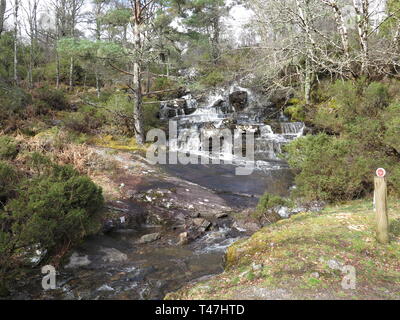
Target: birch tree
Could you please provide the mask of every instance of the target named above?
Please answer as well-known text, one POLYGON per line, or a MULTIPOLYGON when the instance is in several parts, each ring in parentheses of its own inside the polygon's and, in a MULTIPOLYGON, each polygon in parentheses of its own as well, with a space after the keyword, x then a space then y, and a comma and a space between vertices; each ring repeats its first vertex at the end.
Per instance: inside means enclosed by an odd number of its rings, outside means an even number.
POLYGON ((0 37, 4 29, 5 16, 6 10, 6 4, 7 6, 6 0, 0 0, 0 37))
MULTIPOLYGON (((75 37, 75 29, 78 22, 79 16, 80 18, 80 13, 84 3, 84 0, 67 0, 68 15, 69 21, 69 35, 73 40, 75 37)), ((72 90, 74 82, 73 84, 74 78, 73 80, 74 64, 74 58, 72 55, 70 58, 69 80, 69 88, 72 90)))
POLYGON ((28 34, 30 42, 29 47, 29 55, 28 76, 28 82, 30 87, 34 86, 33 85, 33 69, 35 62, 35 50, 37 46, 38 38, 38 12, 39 0, 28 0, 23 7, 26 17, 28 25, 26 29, 26 33, 28 34))
POLYGON ((353 0, 353 6, 356 14, 357 28, 359 37, 359 41, 361 49, 361 73, 365 76, 368 72, 368 67, 369 61, 368 57, 369 53, 369 45, 368 41, 370 26, 370 5, 369 0, 353 0))
POLYGON ((14 70, 13 75, 14 83, 18 85, 18 74, 17 70, 18 64, 18 33, 19 5, 19 0, 14 0, 14 6, 13 10, 14 20, 14 70))

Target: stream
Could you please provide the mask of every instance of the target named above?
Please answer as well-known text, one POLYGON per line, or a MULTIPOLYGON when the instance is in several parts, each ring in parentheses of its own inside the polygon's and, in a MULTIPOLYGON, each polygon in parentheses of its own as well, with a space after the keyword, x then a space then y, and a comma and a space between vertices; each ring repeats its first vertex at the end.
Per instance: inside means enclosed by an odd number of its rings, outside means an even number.
MULTIPOLYGON (((121 180, 126 188, 131 188, 134 197, 116 202, 126 216, 134 216, 139 223, 132 223, 108 232, 90 237, 80 246, 71 252, 66 262, 57 269, 57 289, 45 291, 41 288, 42 275, 39 270, 32 279, 19 279, 12 291, 12 299, 161 299, 169 292, 175 291, 187 283, 223 272, 225 249, 239 239, 250 235, 243 230, 235 227, 232 214, 256 206, 259 197, 266 191, 283 196, 287 195, 293 183, 293 177, 285 162, 280 159, 281 146, 302 135, 305 124, 290 122, 263 98, 246 89, 234 84, 213 94, 203 101, 197 101, 189 94, 161 107, 161 117, 166 120, 173 119, 178 122, 178 130, 185 135, 184 141, 175 141, 168 146, 179 152, 192 152, 196 154, 204 154, 210 151, 203 146, 198 136, 217 137, 221 130, 228 128, 233 130, 239 127, 255 134, 255 150, 257 169, 247 177, 234 175, 237 164, 203 165, 169 165, 147 166, 138 178, 123 172, 121 180), (181 235, 198 222, 204 230, 185 244, 179 243, 181 235), (141 242, 142 236, 156 234, 157 238, 150 242, 141 242), (134 186, 132 181, 138 181, 134 186)), ((211 150, 228 159, 233 153, 223 143, 219 150, 211 150)), ((127 159, 127 168, 133 160, 127 159)))

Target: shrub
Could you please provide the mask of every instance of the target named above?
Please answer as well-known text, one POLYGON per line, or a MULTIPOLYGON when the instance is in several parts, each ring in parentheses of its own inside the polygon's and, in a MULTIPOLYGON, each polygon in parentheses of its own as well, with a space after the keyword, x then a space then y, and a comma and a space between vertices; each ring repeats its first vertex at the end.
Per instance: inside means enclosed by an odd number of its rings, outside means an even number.
POLYGON ((7 273, 12 268, 24 264, 24 259, 34 252, 37 248, 48 253, 51 258, 76 244, 84 237, 97 231, 99 227, 97 214, 102 207, 104 202, 101 188, 96 186, 87 176, 82 176, 70 166, 52 165, 49 173, 23 181, 19 184, 16 197, 8 201, 3 212, 0 216, 0 272, 7 273))
POLYGON ((257 220, 263 225, 267 223, 273 223, 281 219, 280 215, 276 212, 275 208, 281 206, 285 206, 289 207, 293 205, 289 200, 282 198, 278 196, 267 193, 264 193, 260 198, 257 206, 255 212, 253 212, 251 216, 257 220))
POLYGON ((0 136, 0 159, 6 160, 9 159, 13 159, 17 156, 18 152, 18 146, 14 139, 8 136, 0 136))
POLYGON ((224 82, 225 78, 223 74, 221 72, 217 71, 213 71, 211 72, 201 79, 201 83, 206 86, 216 87, 218 85, 224 82))
POLYGON ((256 211, 260 213, 264 213, 268 211, 268 210, 278 206, 284 206, 288 204, 288 201, 278 196, 267 193, 264 193, 260 198, 257 206, 256 211))
POLYGON ((96 112, 93 108, 89 108, 85 109, 83 108, 76 112, 71 112, 63 119, 63 123, 66 128, 72 131, 79 133, 84 133, 89 134, 98 129, 103 125, 105 121, 105 117, 101 114, 96 112))
POLYGON ((400 154, 400 104, 397 103, 390 106, 387 110, 384 116, 386 130, 384 136, 384 142, 389 146, 393 148, 400 154))
POLYGON ((290 106, 289 106, 285 109, 284 113, 292 119, 290 120, 297 121, 305 121, 306 113, 305 108, 305 104, 304 102, 294 98, 289 101, 290 106))
POLYGON ((2 208, 7 201, 13 194, 15 191, 14 187, 17 182, 17 177, 18 177, 17 173, 14 168, 5 162, 4 161, 0 161, 0 208, 2 208))
MULTIPOLYGON (((45 87, 37 89, 33 93, 33 97, 45 103, 50 109, 57 110, 66 110, 70 108, 70 106, 67 100, 63 91, 46 87, 45 87)), ((43 103, 40 107, 43 109, 43 103)))
POLYGON ((11 113, 18 113, 24 111, 27 106, 31 103, 32 97, 26 92, 22 89, 17 87, 11 87, 4 85, 0 85, 0 113, 1 111, 0 118, 11 113))
POLYGON ((364 96, 363 103, 365 113, 370 115, 375 115, 381 110, 388 106, 389 101, 388 86, 385 84, 377 82, 373 82, 363 91, 363 98, 364 96))
POLYGON ((364 195, 372 190, 372 181, 371 177, 374 167, 382 164, 385 159, 379 158, 375 159, 367 154, 359 153, 358 146, 358 142, 326 135, 327 134, 319 134, 315 136, 309 135, 296 140, 285 147, 288 161, 291 167, 297 169, 298 173, 295 179, 297 187, 293 193, 297 196, 302 197, 308 200, 320 200, 332 202, 339 200, 350 200, 364 195))

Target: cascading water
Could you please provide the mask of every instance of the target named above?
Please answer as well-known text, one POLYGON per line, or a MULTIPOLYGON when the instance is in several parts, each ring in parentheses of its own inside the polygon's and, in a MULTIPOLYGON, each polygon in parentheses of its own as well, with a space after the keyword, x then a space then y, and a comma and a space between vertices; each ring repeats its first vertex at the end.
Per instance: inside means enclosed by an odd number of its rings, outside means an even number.
POLYGON ((162 118, 177 121, 178 135, 177 141, 170 141, 170 148, 179 152, 210 157, 217 157, 222 160, 236 160, 231 143, 225 140, 224 132, 228 129, 234 138, 235 129, 240 129, 244 132, 254 132, 255 143, 254 148, 254 159, 258 168, 280 169, 287 165, 278 157, 282 152, 282 146, 299 137, 303 134, 305 126, 303 122, 292 122, 281 112, 277 111, 271 103, 265 102, 265 98, 257 95, 250 90, 235 84, 227 88, 217 90, 201 103, 190 94, 186 95, 179 99, 162 104, 160 113, 162 118), (217 141, 217 150, 213 149, 213 139, 217 141))

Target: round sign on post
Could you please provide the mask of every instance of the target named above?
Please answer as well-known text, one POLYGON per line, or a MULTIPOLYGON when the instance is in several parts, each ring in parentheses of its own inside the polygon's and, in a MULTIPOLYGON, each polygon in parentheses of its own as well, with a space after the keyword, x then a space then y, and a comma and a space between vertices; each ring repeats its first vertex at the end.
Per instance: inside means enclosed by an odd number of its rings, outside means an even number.
POLYGON ((377 176, 382 178, 386 176, 386 170, 382 168, 380 168, 376 170, 376 174, 377 176))

